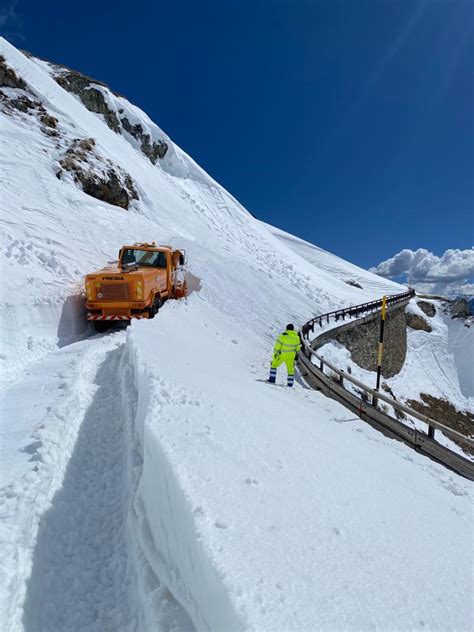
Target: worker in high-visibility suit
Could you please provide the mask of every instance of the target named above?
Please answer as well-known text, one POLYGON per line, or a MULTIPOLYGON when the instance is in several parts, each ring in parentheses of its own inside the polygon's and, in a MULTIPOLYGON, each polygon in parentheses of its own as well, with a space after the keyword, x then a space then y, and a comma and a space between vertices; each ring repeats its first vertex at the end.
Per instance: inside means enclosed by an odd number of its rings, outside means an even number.
POLYGON ((301 348, 301 342, 298 334, 294 329, 294 324, 288 324, 285 331, 279 335, 275 344, 272 362, 268 382, 275 383, 276 379, 277 369, 282 363, 286 364, 288 376, 287 377, 287 386, 292 387, 294 383, 294 375, 296 355, 301 348))

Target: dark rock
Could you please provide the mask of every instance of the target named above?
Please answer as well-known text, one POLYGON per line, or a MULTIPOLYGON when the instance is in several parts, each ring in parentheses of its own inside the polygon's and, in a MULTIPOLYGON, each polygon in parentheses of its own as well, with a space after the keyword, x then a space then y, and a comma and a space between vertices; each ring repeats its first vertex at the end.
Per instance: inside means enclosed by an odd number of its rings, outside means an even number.
POLYGON ((58 121, 55 117, 47 114, 43 114, 40 118, 40 121, 46 126, 51 128, 56 129, 58 121))
POLYGON ((62 170, 70 172, 76 182, 87 195, 121 208, 128 209, 132 199, 139 199, 134 183, 130 175, 108 160, 104 161, 95 151, 95 140, 91 138, 75 139, 60 161, 61 170, 55 174, 61 180, 62 170), (105 173, 97 173, 95 169, 96 165, 104 162, 108 165, 105 173))
POLYGON ((94 85, 103 85, 78 72, 72 71, 68 71, 65 73, 55 76, 57 83, 66 90, 77 95, 88 110, 103 115, 108 126, 117 133, 121 133, 120 124, 117 115, 109 108, 105 98, 101 91, 93 87, 94 85))
POLYGON ((431 317, 435 316, 436 312, 436 310, 435 306, 431 303, 424 301, 418 301, 417 304, 420 309, 428 316, 431 317))
POLYGON ((34 110, 38 109, 41 105, 38 101, 34 101, 23 93, 13 97, 4 93, 0 91, 0 97, 5 106, 6 112, 16 110, 22 113, 29 113, 34 110))
POLYGON ((431 325, 422 317, 418 315, 408 312, 406 315, 406 324, 411 328, 415 330, 420 330, 428 332, 432 331, 431 325))
POLYGON ((24 80, 16 75, 16 74, 11 68, 7 66, 5 58, 2 56, 0 56, 0 87, 5 87, 22 89, 26 89, 27 86, 24 80))
POLYGON ((77 177, 81 183, 83 191, 87 194, 95 198, 122 208, 128 209, 130 201, 130 196, 128 191, 122 184, 118 176, 113 170, 108 170, 106 178, 97 178, 97 176, 90 174, 87 175, 80 171, 75 172, 77 177))
POLYGON ((348 280, 344 281, 349 285, 360 289, 364 289, 363 288, 359 283, 354 280, 350 279, 352 280, 348 280))
POLYGON ((470 315, 470 308, 468 300, 464 298, 459 298, 450 303, 450 311, 452 318, 468 318, 470 315))
POLYGON ((168 149, 167 143, 163 140, 151 142, 151 138, 150 135, 145 133, 141 124, 132 125, 127 117, 122 117, 120 121, 124 129, 136 139, 140 141, 141 145, 141 150, 149 159, 154 164, 156 164, 157 160, 164 157, 168 149))
MULTIPOLYGON (((78 96, 89 111, 102 115, 110 128, 115 132, 121 134, 124 129, 140 142, 141 150, 154 165, 157 160, 164 157, 168 149, 168 144, 163 140, 153 141, 150 135, 145 132, 141 124, 132 125, 126 116, 119 118, 114 110, 110 108, 103 94, 97 87, 101 86, 111 90, 105 83, 91 78, 79 72, 63 66, 52 64, 55 70, 54 77, 58 84, 66 90, 78 96)), ((124 112, 124 108, 119 108, 118 111, 121 116, 124 112)), ((116 92, 111 93, 120 96, 116 92)))

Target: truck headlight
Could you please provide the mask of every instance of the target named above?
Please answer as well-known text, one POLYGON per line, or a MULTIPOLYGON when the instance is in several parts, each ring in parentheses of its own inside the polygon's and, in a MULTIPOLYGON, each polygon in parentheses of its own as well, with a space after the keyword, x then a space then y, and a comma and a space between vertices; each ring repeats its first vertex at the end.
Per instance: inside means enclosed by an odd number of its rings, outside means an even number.
POLYGON ((143 291, 142 282, 137 280, 135 289, 136 291, 136 296, 139 300, 143 299, 143 291))
POLYGON ((90 282, 86 282, 85 286, 86 292, 86 296, 88 301, 92 300, 93 296, 92 294, 92 290, 90 282))

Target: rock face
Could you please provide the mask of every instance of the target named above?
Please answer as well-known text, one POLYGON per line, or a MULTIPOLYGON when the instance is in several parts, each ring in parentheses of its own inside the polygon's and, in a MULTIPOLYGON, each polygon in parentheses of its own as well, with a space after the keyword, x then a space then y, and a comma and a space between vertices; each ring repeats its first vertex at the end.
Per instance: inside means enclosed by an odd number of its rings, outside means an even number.
MULTIPOLYGON (((45 135, 55 138, 55 151, 57 151, 53 165, 59 164, 59 169, 55 168, 58 179, 70 179, 87 194, 95 198, 128 210, 132 199, 139 199, 135 184, 130 176, 120 167, 102 156, 95 148, 95 140, 91 138, 71 139, 66 130, 61 129, 58 121, 35 96, 23 79, 17 77, 14 71, 6 65, 4 58, 0 56, 0 112, 9 116, 28 118, 29 124, 38 126, 45 135)), ((121 128, 115 113, 108 108, 104 95, 91 85, 92 81, 83 75, 62 69, 62 74, 58 82, 71 91, 80 95, 82 100, 90 110, 104 115, 110 127, 115 127, 115 131, 121 132, 121 128)), ((152 156, 157 149, 150 146, 149 151, 152 156)), ((148 140, 142 132, 142 144, 148 140)))
POLYGON ((2 56, 0 56, 0 87, 4 87, 22 89, 26 89, 26 84, 22 79, 18 77, 13 70, 6 65, 5 58, 2 56))
POLYGON ((105 98, 102 92, 92 84, 101 85, 97 82, 92 82, 92 80, 78 72, 69 71, 55 77, 58 84, 68 91, 77 95, 89 111, 103 115, 106 122, 109 127, 116 132, 120 134, 120 125, 117 115, 108 106, 105 98))
POLYGON ((463 298, 459 298, 450 303, 450 310, 452 318, 467 318, 470 316, 470 312, 469 303, 467 299, 463 298))
POLYGON ((422 317, 418 315, 410 312, 406 314, 406 322, 409 327, 415 330, 420 330, 429 332, 433 331, 431 325, 422 317))
POLYGON ((61 168, 56 174, 60 180, 65 172, 70 172, 76 184, 80 186, 85 193, 95 198, 122 208, 128 209, 132 199, 139 199, 132 178, 116 165, 109 160, 103 160, 95 151, 95 141, 91 138, 86 139, 75 139, 59 163, 61 168))
POLYGON ((433 304, 426 301, 419 301, 418 300, 417 305, 428 317, 434 317, 436 313, 436 309, 434 305, 433 304))
POLYGON ((59 136, 57 129, 58 120, 53 116, 49 114, 43 104, 35 98, 23 80, 16 77, 15 73, 2 62, 0 60, 0 110, 5 114, 11 116, 18 115, 27 115, 36 118, 40 125, 41 131, 47 135, 56 137, 59 136), (1 88, 9 88, 5 91, 1 88))
MULTIPOLYGON (((345 346, 350 352, 352 360, 359 366, 367 370, 377 371, 377 364, 378 348, 380 329, 380 320, 376 319, 335 334, 333 339, 345 346)), ((406 316, 404 308, 399 308, 388 313, 385 325, 384 342, 384 351, 382 367, 382 377, 389 378, 399 373, 405 361, 407 349, 406 316)))
POLYGON ((157 160, 164 157, 168 149, 168 144, 164 141, 157 141, 151 142, 150 136, 144 132, 142 125, 138 123, 134 125, 131 124, 126 116, 119 118, 124 129, 140 142, 141 151, 146 155, 153 164, 156 164, 157 160))
POLYGON ((109 104, 101 88, 109 88, 101 82, 94 80, 76 71, 65 69, 60 66, 54 66, 57 70, 54 75, 55 80, 66 90, 78 96, 87 109, 103 116, 106 123, 115 133, 122 134, 124 130, 139 142, 141 151, 154 164, 160 159, 164 157, 168 150, 168 144, 163 140, 153 140, 140 123, 132 124, 121 107, 116 112, 109 104))

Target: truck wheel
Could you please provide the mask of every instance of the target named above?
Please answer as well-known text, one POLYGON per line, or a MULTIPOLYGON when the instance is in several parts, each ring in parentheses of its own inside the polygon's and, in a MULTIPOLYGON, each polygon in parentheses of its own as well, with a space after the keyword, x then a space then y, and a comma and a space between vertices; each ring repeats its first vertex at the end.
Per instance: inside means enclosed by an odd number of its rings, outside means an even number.
POLYGON ((149 310, 150 319, 151 318, 153 318, 158 312, 162 305, 162 301, 159 295, 157 295, 154 299, 154 300, 149 310))
POLYGON ((103 333, 105 332, 111 327, 112 323, 108 321, 93 321, 93 325, 95 330, 99 333, 103 333))

